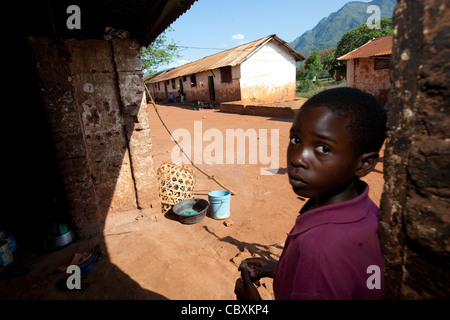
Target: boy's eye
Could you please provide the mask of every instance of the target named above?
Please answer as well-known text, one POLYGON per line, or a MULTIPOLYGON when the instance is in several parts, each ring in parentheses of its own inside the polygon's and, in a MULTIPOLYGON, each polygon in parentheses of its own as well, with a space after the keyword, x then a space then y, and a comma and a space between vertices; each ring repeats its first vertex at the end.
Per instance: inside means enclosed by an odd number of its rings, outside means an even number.
POLYGON ((291 143, 294 144, 298 144, 300 143, 300 139, 296 137, 291 137, 290 140, 291 143))
POLYGON ((332 150, 329 147, 322 145, 319 146, 315 149, 321 153, 326 154, 327 154, 332 150))

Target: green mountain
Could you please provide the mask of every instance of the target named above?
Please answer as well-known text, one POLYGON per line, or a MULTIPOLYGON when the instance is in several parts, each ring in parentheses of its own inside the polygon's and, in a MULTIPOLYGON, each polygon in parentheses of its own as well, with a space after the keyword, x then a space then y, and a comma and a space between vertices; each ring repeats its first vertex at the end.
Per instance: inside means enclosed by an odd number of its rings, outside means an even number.
POLYGON ((339 10, 322 19, 313 29, 305 32, 289 44, 297 51, 302 54, 306 54, 314 50, 322 51, 331 48, 336 47, 342 36, 348 31, 357 27, 363 23, 367 22, 367 20, 373 13, 366 12, 369 5, 376 5, 380 8, 381 14, 381 19, 391 17, 393 13, 397 0, 374 0, 370 2, 353 1, 346 4, 339 10))

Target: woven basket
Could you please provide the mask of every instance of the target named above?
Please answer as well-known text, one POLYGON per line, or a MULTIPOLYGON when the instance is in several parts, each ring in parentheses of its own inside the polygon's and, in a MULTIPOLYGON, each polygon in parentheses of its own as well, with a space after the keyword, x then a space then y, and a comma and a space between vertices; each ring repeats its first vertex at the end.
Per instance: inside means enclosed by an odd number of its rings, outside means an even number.
POLYGON ((159 194, 162 205, 162 212, 165 213, 171 209, 177 203, 184 200, 193 198, 194 189, 196 181, 194 171, 189 167, 182 165, 177 165, 171 162, 166 162, 161 165, 157 171, 159 190, 159 194))

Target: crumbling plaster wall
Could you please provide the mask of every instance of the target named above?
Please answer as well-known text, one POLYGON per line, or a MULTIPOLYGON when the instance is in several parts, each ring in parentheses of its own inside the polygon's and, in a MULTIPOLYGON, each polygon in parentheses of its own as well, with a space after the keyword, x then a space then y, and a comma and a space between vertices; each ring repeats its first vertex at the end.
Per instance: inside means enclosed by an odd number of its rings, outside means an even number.
POLYGON ((240 99, 240 66, 238 65, 231 68, 232 81, 228 83, 222 82, 220 69, 209 70, 202 72, 196 73, 196 80, 197 84, 195 88, 189 85, 185 87, 186 98, 192 101, 210 101, 210 91, 208 78, 212 77, 214 83, 215 101, 217 102, 234 101, 240 99))
POLYGON ((385 105, 391 85, 390 80, 390 73, 389 69, 385 69, 375 70, 374 66, 375 62, 375 58, 357 58, 349 61, 354 61, 354 80, 353 86, 366 92, 373 94, 376 99, 381 103, 379 104, 385 105))
POLYGON ((240 65, 231 67, 232 82, 222 82, 220 68, 201 72, 195 74, 196 80, 196 86, 192 86, 190 80, 190 75, 186 76, 184 82, 182 77, 175 78, 175 88, 172 88, 172 80, 159 82, 159 90, 158 87, 158 83, 152 83, 147 85, 151 93, 156 101, 167 101, 170 93, 173 93, 176 98, 178 95, 178 90, 180 90, 179 83, 181 79, 183 86, 183 90, 186 100, 194 102, 201 101, 210 101, 209 82, 208 78, 213 77, 214 84, 215 100, 217 102, 233 101, 240 100, 240 65), (165 90, 165 84, 167 88, 167 97, 165 90))
POLYGON ((65 40, 59 43, 47 38, 29 38, 29 42, 38 75, 41 92, 46 108, 59 167, 62 176, 65 193, 70 204, 70 213, 78 234, 82 236, 96 234, 102 231, 107 215, 138 208, 160 207, 156 184, 156 178, 152 160, 150 130, 143 84, 138 42, 130 39, 98 40, 65 40))
POLYGON ((384 255, 386 288, 385 299, 450 299, 450 293, 450 140, 450 120, 449 116, 450 84, 448 78, 450 67, 450 14, 449 1, 427 0, 399 0, 394 11, 393 21, 395 29, 391 67, 392 87, 389 96, 388 119, 388 137, 385 151, 384 166, 385 185, 381 201, 380 239, 384 255))

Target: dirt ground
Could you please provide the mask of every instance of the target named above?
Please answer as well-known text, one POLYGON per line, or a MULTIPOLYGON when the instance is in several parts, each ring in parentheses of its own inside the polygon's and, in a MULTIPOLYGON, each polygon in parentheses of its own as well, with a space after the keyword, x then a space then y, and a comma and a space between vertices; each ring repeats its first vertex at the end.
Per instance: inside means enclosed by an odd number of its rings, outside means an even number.
MULTIPOLYGON (((132 211, 108 217, 102 237, 84 240, 77 240, 65 248, 48 254, 20 248, 15 254, 15 267, 33 268, 29 273, 13 278, 0 279, 0 299, 159 299, 204 300, 235 299, 234 286, 239 274, 237 267, 241 260, 253 255, 276 259, 280 256, 286 235, 292 227, 299 210, 305 202, 295 196, 288 182, 286 170, 286 150, 289 140, 290 119, 224 113, 217 109, 205 109, 197 111, 185 104, 157 105, 161 115, 171 130, 185 129, 190 132, 193 140, 202 138, 201 134, 194 136, 194 121, 201 122, 202 133, 209 129, 217 129, 225 135, 226 129, 260 129, 267 129, 269 137, 272 129, 279 129, 279 169, 277 174, 261 175, 261 169, 265 164, 249 164, 247 144, 245 164, 199 164, 200 168, 213 175, 236 193, 231 198, 231 215, 225 220, 217 220, 207 217, 193 226, 181 224, 175 217, 152 210, 132 211), (61 266, 68 265, 76 252, 90 251, 97 243, 103 250, 103 258, 95 263, 88 275, 82 279, 82 290, 58 290, 58 282, 68 276, 57 269, 61 266)), ((158 118, 152 106, 148 105, 155 168, 170 160, 174 144, 158 118)), ((376 170, 363 179, 371 186, 370 197, 379 205, 383 185, 383 165, 381 160, 376 170)), ((212 180, 194 169, 196 176, 195 197, 207 199, 210 191, 223 189, 212 180)), ((273 299, 272 280, 266 279, 261 282, 259 290, 264 299, 273 299)), ((202 151, 212 142, 204 140, 202 151)))

